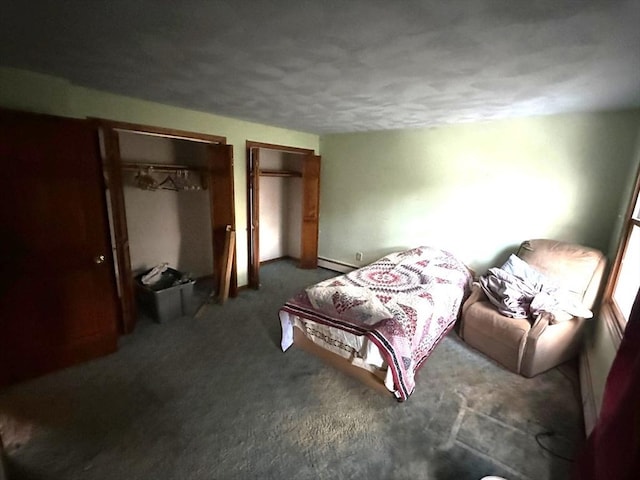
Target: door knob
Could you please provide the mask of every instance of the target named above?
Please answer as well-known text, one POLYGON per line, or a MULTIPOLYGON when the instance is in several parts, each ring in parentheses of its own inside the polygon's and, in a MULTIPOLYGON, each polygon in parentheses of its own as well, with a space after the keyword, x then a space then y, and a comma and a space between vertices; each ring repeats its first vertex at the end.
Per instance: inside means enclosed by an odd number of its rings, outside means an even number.
POLYGON ((105 256, 103 255, 99 255, 94 258, 94 262, 97 264, 103 264, 105 261, 105 256))

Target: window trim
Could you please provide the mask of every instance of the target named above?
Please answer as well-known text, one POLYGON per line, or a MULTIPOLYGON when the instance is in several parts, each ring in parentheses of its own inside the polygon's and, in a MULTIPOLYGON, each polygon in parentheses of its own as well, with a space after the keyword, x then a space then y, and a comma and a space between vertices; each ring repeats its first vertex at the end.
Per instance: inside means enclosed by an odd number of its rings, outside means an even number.
POLYGON ((619 334, 619 338, 622 338, 626 325, 627 320, 621 312, 613 298, 613 294, 620 271, 623 257, 630 239, 631 233, 634 226, 640 227, 640 219, 633 219, 633 216, 640 193, 640 163, 636 172, 635 185, 624 216, 624 224, 621 230, 615 257, 614 261, 610 270, 603 296, 602 309, 603 316, 607 321, 609 328, 613 328, 615 332, 619 334))

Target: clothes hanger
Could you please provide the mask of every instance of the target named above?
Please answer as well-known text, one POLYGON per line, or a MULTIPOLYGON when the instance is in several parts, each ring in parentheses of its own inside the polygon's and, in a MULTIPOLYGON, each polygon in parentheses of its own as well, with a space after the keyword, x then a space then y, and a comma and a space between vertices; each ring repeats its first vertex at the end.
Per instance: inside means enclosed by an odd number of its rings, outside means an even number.
POLYGON ((166 190, 177 191, 181 190, 176 183, 172 175, 173 174, 169 174, 162 182, 158 184, 158 188, 159 187, 166 190), (164 186, 164 185, 168 185, 169 186, 164 186))

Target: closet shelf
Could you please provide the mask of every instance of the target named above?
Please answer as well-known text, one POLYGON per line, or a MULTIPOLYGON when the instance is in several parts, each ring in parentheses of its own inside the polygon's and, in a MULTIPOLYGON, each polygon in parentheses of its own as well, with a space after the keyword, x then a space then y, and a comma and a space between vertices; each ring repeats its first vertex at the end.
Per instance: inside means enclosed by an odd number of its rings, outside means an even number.
POLYGON ((264 169, 260 169, 259 174, 260 176, 281 177, 302 177, 302 173, 297 171, 286 170, 264 169))
POLYGON ((162 173, 174 173, 180 171, 187 171, 208 172, 210 168, 190 165, 159 164, 151 163, 122 162, 122 168, 125 170, 132 171, 147 170, 151 169, 155 172, 162 173))
POLYGON ((162 164, 129 162, 123 162, 122 165, 123 170, 137 172, 134 179, 135 184, 139 189, 154 191, 159 189, 166 190, 180 191, 189 190, 206 190, 208 187, 208 168, 188 165, 162 164), (157 174, 164 174, 167 176, 161 181, 158 180, 157 174), (198 183, 196 184, 193 179, 195 175, 198 183), (193 175, 189 175, 189 172, 197 172, 193 175))

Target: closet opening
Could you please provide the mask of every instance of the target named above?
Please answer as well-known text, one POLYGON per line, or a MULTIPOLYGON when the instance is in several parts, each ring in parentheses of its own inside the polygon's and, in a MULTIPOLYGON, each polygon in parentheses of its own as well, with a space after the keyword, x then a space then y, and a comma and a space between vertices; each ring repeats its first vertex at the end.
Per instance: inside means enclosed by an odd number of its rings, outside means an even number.
POLYGON ((162 263, 188 275, 210 290, 212 296, 223 287, 226 278, 229 297, 237 296, 237 281, 235 251, 230 253, 231 275, 223 275, 223 267, 228 264, 224 249, 227 230, 235 231, 232 146, 227 145, 224 137, 153 127, 99 120, 102 151, 106 176, 112 243, 116 267, 121 313, 120 329, 123 334, 133 331, 138 314, 135 299, 135 277, 162 263))
POLYGON ((246 141, 247 160, 248 252, 248 282, 250 288, 258 289, 260 285, 260 265, 266 262, 287 258, 296 260, 300 268, 317 268, 318 237, 320 157, 315 155, 313 150, 256 142, 246 141))

